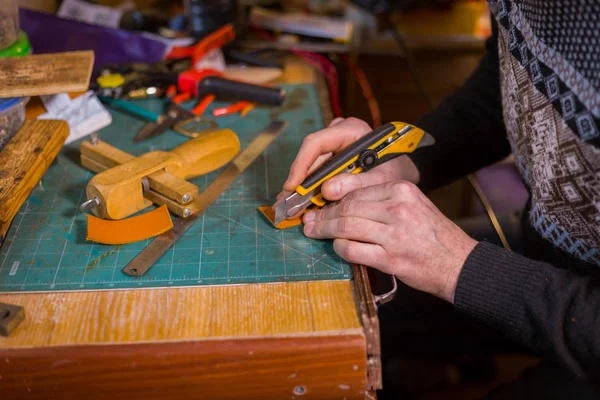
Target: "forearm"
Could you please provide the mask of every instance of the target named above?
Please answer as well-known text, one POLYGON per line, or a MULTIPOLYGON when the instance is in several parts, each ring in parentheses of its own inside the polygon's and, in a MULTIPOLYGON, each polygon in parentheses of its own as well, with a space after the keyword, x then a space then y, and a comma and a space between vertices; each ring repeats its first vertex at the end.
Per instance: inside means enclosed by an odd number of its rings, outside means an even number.
POLYGON ((600 377, 600 346, 600 282, 594 278, 582 276, 569 271, 557 268, 547 263, 537 262, 487 243, 480 243, 469 256, 460 274, 455 294, 455 308, 493 326, 541 355, 555 359, 576 374, 596 379, 600 377))
POLYGON ((437 140, 434 146, 423 148, 409 155, 419 172, 420 178, 419 184, 425 192, 448 183, 480 168, 501 160, 510 154, 511 149, 507 139, 503 120, 499 76, 499 63, 497 49, 497 28, 493 20, 493 36, 486 42, 486 54, 477 68, 461 87, 439 105, 436 109, 419 120, 416 125, 425 130, 437 140))

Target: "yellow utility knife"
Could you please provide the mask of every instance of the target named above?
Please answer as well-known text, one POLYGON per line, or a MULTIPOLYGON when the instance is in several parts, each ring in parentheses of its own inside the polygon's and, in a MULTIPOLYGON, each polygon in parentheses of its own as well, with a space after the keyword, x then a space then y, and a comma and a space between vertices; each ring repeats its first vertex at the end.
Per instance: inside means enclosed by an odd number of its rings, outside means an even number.
POLYGON ((357 174, 366 171, 401 155, 411 153, 418 148, 432 145, 436 142, 433 137, 417 127, 401 122, 392 122, 384 125, 367 134, 327 161, 309 176, 296 188, 295 192, 275 205, 275 215, 274 224, 277 225, 286 219, 300 216, 311 204, 321 208, 327 202, 323 199, 320 189, 322 184, 327 180, 341 173, 357 174))

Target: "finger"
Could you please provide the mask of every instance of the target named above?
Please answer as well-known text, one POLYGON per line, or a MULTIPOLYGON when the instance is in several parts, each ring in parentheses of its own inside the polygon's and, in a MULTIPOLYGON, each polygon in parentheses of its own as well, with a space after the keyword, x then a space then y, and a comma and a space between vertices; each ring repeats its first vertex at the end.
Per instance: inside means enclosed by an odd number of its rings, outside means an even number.
POLYGON ((323 208, 319 210, 308 212, 304 217, 305 223, 312 222, 321 221, 343 217, 355 217, 362 218, 381 223, 386 224, 390 221, 391 217, 389 213, 387 204, 380 202, 354 201, 343 201, 339 203, 336 203, 330 207, 323 208))
POLYGON ((352 191, 347 194, 344 198, 344 200, 369 201, 383 201, 391 199, 394 196, 393 185, 385 183, 387 184, 378 184, 369 186, 352 191))
POLYGON ((379 245, 372 244, 353 241, 345 239, 335 239, 333 243, 334 251, 342 258, 348 262, 380 269, 385 266, 385 261, 387 254, 384 248, 379 245))
POLYGON ((326 161, 333 156, 332 152, 320 155, 317 159, 308 170, 307 175, 309 175, 313 172, 319 167, 326 161))
POLYGON ((344 121, 345 119, 341 117, 336 117, 338 118, 333 119, 328 126, 331 127, 338 124, 339 123, 344 121))
POLYGON ((276 201, 278 201, 289 196, 292 192, 287 191, 283 191, 279 193, 276 198, 276 201))
POLYGON ((304 232, 307 237, 318 239, 336 239, 341 238, 383 245, 387 243, 389 229, 387 225, 366 219, 355 217, 341 217, 341 218, 310 222, 304 225, 304 232))
POLYGON ((287 180, 284 184, 284 189, 289 190, 294 190, 305 178, 310 167, 317 159, 320 155, 328 153, 336 153, 348 146, 370 131, 369 126, 363 121, 353 118, 349 118, 345 120, 325 129, 312 134, 306 137, 291 167, 289 175, 287 180))
POLYGON ((334 201, 342 199, 351 192, 363 188, 384 183, 385 181, 385 176, 373 170, 358 174, 340 174, 326 181, 322 186, 322 191, 323 195, 326 199, 334 201))

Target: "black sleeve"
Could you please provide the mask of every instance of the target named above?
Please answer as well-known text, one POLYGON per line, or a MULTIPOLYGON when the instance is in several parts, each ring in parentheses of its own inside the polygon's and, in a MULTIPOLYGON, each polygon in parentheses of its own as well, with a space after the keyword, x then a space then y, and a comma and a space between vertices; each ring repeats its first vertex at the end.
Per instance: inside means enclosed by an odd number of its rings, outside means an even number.
POLYGON ((492 36, 486 41, 486 54, 476 69, 460 88, 442 102, 437 109, 421 118, 415 125, 432 135, 436 140, 436 145, 422 148, 409 155, 419 170, 421 177, 420 188, 426 192, 449 183, 481 168, 490 165, 507 157, 511 150, 507 138, 503 120, 499 78, 499 64, 497 46, 498 35, 496 22, 492 18, 492 36))
POLYGON ((475 248, 468 258, 459 277, 455 295, 455 308, 491 325, 539 354, 556 361, 577 375, 594 380, 600 379, 600 282, 597 278, 580 275, 542 262, 534 261, 520 255, 482 241, 475 248))

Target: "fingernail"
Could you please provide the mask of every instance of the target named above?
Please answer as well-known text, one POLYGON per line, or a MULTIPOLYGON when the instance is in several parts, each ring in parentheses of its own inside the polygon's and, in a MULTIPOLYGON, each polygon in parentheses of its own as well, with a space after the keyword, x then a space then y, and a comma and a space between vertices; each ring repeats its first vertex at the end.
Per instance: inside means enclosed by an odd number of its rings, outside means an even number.
POLYGON ((329 185, 328 190, 329 188, 330 195, 336 196, 340 193, 341 189, 341 185, 340 182, 334 181, 335 182, 330 182, 329 185))
POLYGON ((314 223, 309 223, 304 226, 304 231, 305 235, 310 236, 312 233, 314 229, 314 223))
POLYGON ((315 220, 316 213, 313 211, 309 211, 311 212, 306 213, 304 219, 306 223, 311 222, 315 220))

